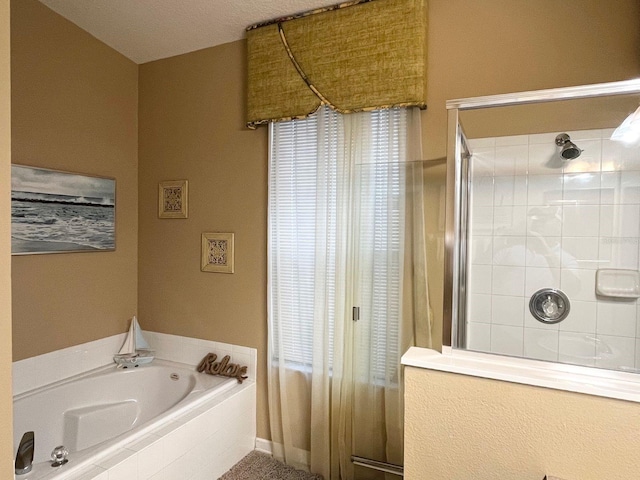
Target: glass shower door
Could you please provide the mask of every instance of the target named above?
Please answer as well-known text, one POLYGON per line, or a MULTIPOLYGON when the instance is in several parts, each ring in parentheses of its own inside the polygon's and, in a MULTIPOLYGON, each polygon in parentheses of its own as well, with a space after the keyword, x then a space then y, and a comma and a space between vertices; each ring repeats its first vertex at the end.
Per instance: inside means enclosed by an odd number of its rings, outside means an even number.
POLYGON ((353 443, 355 479, 394 479, 402 471, 403 455, 403 382, 400 357, 412 345, 421 344, 427 346, 430 331, 426 271, 426 236, 424 220, 425 202, 423 177, 424 173, 423 162, 362 164, 357 171, 358 197, 355 219, 356 268, 357 274, 353 323, 354 333, 354 380, 353 443))

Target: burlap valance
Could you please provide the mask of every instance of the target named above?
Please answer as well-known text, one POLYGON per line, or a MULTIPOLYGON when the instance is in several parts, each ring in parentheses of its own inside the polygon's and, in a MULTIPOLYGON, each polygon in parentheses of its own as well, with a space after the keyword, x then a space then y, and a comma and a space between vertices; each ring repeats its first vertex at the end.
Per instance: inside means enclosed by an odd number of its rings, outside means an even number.
POLYGON ((426 109, 426 53, 427 17, 425 0, 362 0, 253 26, 247 29, 248 60, 247 125, 252 128, 259 124, 281 120, 306 117, 324 104, 344 113, 396 106, 418 106, 426 109))

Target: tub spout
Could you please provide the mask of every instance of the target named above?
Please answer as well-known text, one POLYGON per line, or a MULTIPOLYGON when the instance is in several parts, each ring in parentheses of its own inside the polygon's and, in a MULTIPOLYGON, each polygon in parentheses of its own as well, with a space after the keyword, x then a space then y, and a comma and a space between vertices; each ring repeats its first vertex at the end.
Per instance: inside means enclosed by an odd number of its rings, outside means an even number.
POLYGON ((29 431, 24 434, 18 448, 15 463, 15 475, 22 475, 28 473, 32 468, 34 453, 34 448, 35 444, 34 439, 34 431, 29 431))

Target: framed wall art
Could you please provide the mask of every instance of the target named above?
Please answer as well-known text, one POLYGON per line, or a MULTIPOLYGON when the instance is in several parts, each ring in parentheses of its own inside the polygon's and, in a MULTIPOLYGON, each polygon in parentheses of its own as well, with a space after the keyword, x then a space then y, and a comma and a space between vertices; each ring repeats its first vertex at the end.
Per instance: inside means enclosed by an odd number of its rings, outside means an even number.
POLYGON ((159 218, 188 218, 188 180, 175 180, 173 181, 164 181, 159 183, 158 202, 158 214, 159 218))
POLYGON ((201 269, 203 272, 234 273, 234 233, 202 233, 201 261, 201 269))
POLYGON ((81 252, 111 251, 115 250, 115 230, 116 180, 112 178, 66 172, 42 168, 13 164, 11 170, 11 238, 13 255, 81 252))

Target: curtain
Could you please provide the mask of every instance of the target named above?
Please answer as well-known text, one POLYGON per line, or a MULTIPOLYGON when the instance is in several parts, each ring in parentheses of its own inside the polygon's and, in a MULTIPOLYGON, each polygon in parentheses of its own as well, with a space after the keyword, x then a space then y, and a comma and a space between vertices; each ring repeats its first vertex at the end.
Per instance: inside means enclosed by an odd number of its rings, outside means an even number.
POLYGON ((247 28, 247 125, 251 128, 268 122, 307 117, 323 105, 328 105, 341 112, 367 111, 394 106, 418 106, 426 109, 427 27, 427 5, 425 0, 386 0, 382 1, 356 0, 288 17, 280 18, 252 26, 247 28))
POLYGON ((414 258, 414 235, 408 226, 423 210, 414 213, 413 205, 417 200, 411 184, 418 181, 406 160, 421 158, 409 138, 421 129, 411 127, 418 116, 403 108, 343 115, 324 107, 311 118, 270 125, 268 302, 269 306, 269 411, 275 457, 299 468, 308 468, 330 480, 353 479, 352 453, 402 463, 402 377, 399 357, 415 341, 417 330, 429 329, 426 316, 417 326, 411 320, 419 310, 412 308, 421 302, 406 301, 408 283, 410 292, 426 290, 426 283, 406 281, 414 272, 407 273, 407 257, 414 258), (359 307, 360 319, 353 322, 353 307, 359 307))

